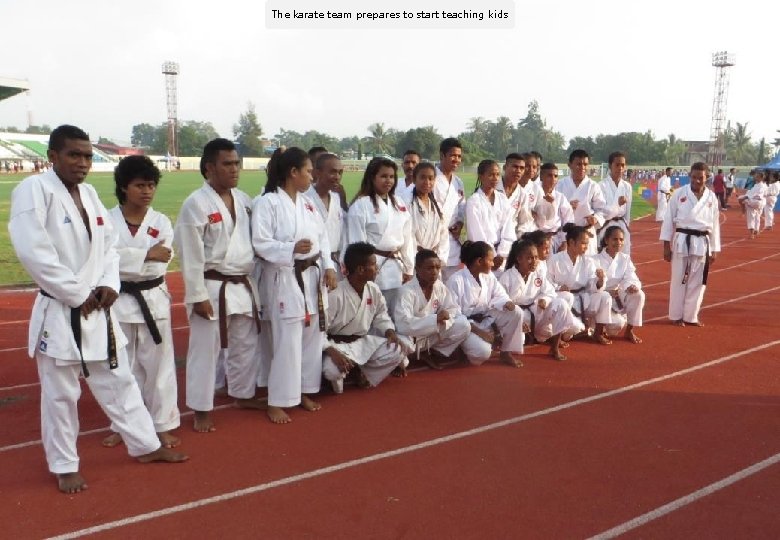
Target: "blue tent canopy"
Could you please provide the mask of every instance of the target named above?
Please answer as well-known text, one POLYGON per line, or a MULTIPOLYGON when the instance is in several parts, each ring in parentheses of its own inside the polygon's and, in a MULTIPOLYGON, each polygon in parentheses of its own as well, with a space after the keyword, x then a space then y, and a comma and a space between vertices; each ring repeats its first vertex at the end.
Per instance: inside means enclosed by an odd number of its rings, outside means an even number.
POLYGON ((780 170, 780 153, 778 153, 770 162, 757 168, 759 169, 770 170, 780 170))

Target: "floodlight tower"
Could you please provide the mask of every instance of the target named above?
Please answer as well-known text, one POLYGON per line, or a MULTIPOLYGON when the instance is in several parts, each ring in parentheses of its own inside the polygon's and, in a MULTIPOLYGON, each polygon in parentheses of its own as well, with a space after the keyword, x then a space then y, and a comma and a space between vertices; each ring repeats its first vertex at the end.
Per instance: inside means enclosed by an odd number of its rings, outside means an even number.
POLYGON ((162 72, 165 76, 167 103, 168 127, 168 135, 167 139, 168 145, 168 156, 178 156, 177 125, 177 99, 176 78, 179 72, 179 66, 177 62, 168 61, 162 64, 162 72))
POLYGON ((723 50, 712 54, 712 66, 716 68, 715 89, 713 102, 710 139, 708 154, 708 163, 714 167, 720 166, 725 155, 725 136, 723 132, 726 119, 727 102, 729 82, 728 68, 735 65, 734 55, 723 50))

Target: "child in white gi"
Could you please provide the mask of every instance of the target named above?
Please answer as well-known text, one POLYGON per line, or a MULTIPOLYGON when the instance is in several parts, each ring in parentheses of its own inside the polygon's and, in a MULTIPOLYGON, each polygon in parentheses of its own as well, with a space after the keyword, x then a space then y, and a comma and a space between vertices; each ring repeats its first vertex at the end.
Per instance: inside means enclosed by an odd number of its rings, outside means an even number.
POLYGON ((780 172, 774 171, 769 179, 767 179, 767 184, 766 203, 764 209, 764 228, 767 230, 773 230, 775 208, 780 192, 780 172))
POLYGON ((609 175, 599 183, 605 202, 603 209, 604 224, 598 228, 598 239, 600 243, 606 230, 611 225, 617 225, 622 229, 624 238, 623 251, 630 254, 630 233, 629 224, 631 220, 631 210, 633 194, 631 184, 622 178, 626 169, 626 156, 621 152, 612 152, 609 156, 609 175))
POLYGON ((738 198, 742 211, 746 216, 747 226, 751 239, 755 238, 758 234, 760 230, 760 221, 766 205, 767 184, 765 182, 765 173, 761 170, 757 170, 754 175, 754 185, 744 194, 738 198))
POLYGON ((449 244, 449 235, 444 217, 433 194, 436 170, 434 165, 428 162, 423 162, 415 166, 412 176, 414 183, 407 196, 404 200, 410 213, 412 230, 414 235, 415 245, 415 252, 424 249, 432 250, 437 253, 447 253, 449 244))

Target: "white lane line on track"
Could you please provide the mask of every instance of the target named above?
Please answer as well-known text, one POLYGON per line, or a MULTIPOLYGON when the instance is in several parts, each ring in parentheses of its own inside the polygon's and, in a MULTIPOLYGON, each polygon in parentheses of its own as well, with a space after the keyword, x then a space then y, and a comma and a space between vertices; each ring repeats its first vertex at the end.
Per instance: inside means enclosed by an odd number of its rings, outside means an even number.
MULTIPOLYGON (((717 268, 714 270, 710 270, 709 275, 735 269, 750 265, 756 263, 761 262, 780 256, 780 252, 770 255, 766 256, 759 259, 755 259, 727 267, 721 268, 717 268)), ((667 285, 671 282, 667 279, 666 281, 658 282, 646 285, 643 285, 643 289, 651 288, 656 286, 663 285, 667 285)))
POLYGON ((399 448, 343 462, 234 491, 181 504, 67 533, 54 537, 55 540, 63 540, 115 529, 125 526, 147 521, 247 496, 359 466, 425 449, 502 428, 618 395, 650 385, 691 373, 763 350, 780 344, 780 339, 770 342, 665 375, 657 377, 612 390, 519 416, 399 448))
MULTIPOLYGON (((703 310, 708 309, 750 298, 763 295, 764 294, 778 290, 780 286, 774 287, 739 297, 718 302, 704 306, 700 309, 703 310)), ((644 320, 645 323, 652 322, 665 319, 668 320, 668 315, 663 315, 644 320)))
POLYGON ((606 540, 614 538, 688 505, 693 503, 702 498, 710 495, 780 462, 780 453, 739 471, 731 475, 653 510, 592 537, 588 540, 606 540))

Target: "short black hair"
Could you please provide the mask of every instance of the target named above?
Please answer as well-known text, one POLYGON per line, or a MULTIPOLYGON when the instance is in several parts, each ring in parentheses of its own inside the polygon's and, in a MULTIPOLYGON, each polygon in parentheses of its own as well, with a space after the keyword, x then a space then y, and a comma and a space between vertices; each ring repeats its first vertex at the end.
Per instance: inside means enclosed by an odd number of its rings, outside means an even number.
POLYGON ((440 154, 447 154, 450 150, 454 148, 458 148, 462 149, 462 146, 460 142, 457 138, 449 137, 451 138, 445 138, 440 144, 439 148, 440 154))
POLYGON ((215 163, 220 151, 235 151, 236 147, 234 143, 227 139, 223 138, 217 138, 208 142, 204 147, 200 162, 200 171, 202 176, 206 179, 206 163, 215 163))
POLYGON ((616 158, 622 157, 627 159, 626 154, 620 151, 616 151, 609 154, 608 159, 608 165, 611 165, 616 158))
POLYGON ((344 264, 347 274, 355 272, 359 266, 366 266, 371 256, 376 253, 376 248, 371 244, 363 242, 357 242, 347 246, 344 256, 344 264))
POLYGON ((123 158, 116 167, 114 171, 115 189, 115 194, 120 204, 126 203, 126 193, 122 190, 126 189, 131 181, 138 178, 148 181, 152 181, 158 186, 161 175, 159 170, 149 157, 141 155, 132 155, 123 158))
POLYGON ((576 158, 586 159, 584 158, 590 159, 590 154, 589 156, 588 152, 583 149, 574 149, 576 150, 572 151, 569 157, 568 163, 572 163, 576 158))
POLYGON ((439 258, 437 253, 435 251, 428 249, 420 249, 417 253, 415 257, 415 268, 421 267, 423 263, 429 259, 435 258, 439 258))
POLYGON ((325 162, 334 159, 340 159, 338 155, 328 152, 319 154, 316 158, 316 163, 313 164, 316 169, 321 169, 325 164, 325 162))
POLYGON ((328 152, 327 148, 323 146, 313 146, 308 150, 308 154, 309 158, 313 160, 317 154, 326 153, 328 152))
POLYGON ((59 126, 52 131, 49 138, 48 149, 56 152, 62 150, 65 145, 65 141, 69 139, 81 140, 90 142, 89 135, 81 129, 75 126, 65 124, 59 126))
POLYGON ((548 163, 544 163, 540 168, 540 171, 551 170, 558 170, 558 168, 556 164, 552 162, 546 162, 548 163))

